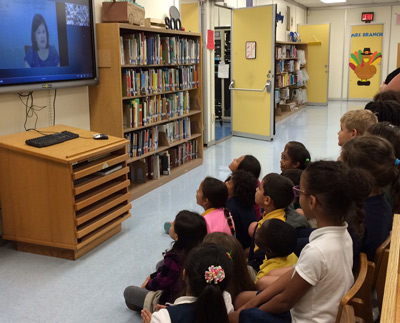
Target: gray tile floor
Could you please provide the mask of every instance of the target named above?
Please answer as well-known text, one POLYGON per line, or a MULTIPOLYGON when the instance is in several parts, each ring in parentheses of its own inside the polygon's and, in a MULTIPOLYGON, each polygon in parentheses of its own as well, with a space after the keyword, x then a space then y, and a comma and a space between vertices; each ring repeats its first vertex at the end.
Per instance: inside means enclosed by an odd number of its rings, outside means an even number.
POLYGON ((336 159, 340 153, 337 144, 337 134, 340 116, 349 109, 364 108, 365 102, 350 103, 334 101, 326 107, 309 107, 277 124, 277 133, 275 139, 271 142, 234 137, 204 151, 204 161, 203 165, 167 184, 132 202, 132 217, 123 223, 121 232, 87 254, 75 261, 66 260, 15 251, 15 247, 11 242, 0 248, 0 322, 11 323, 83 322, 87 323, 126 322, 141 322, 140 316, 125 307, 122 294, 125 287, 129 285, 140 285, 147 276, 154 271, 154 266, 162 257, 162 252, 170 247, 171 240, 163 230, 163 223, 174 218, 177 212, 183 209, 202 211, 196 203, 195 192, 203 178, 208 175, 224 180, 229 173, 228 166, 233 159, 244 154, 253 154, 262 163, 262 176, 270 172, 279 172, 280 154, 286 142, 292 140, 302 141, 309 150, 313 159, 336 159))

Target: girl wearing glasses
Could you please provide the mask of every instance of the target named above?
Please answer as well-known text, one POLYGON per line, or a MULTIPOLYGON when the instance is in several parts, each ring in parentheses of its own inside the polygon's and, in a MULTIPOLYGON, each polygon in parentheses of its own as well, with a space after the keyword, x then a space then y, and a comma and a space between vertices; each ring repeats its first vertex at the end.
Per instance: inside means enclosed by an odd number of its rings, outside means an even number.
POLYGON ((288 271, 272 284, 258 294, 254 292, 245 292, 240 294, 235 301, 235 307, 239 309, 230 315, 230 322, 253 322, 334 322, 341 298, 347 293, 353 283, 352 264, 353 266, 352 240, 347 230, 348 222, 352 223, 355 228, 362 222, 364 214, 363 207, 363 201, 369 194, 371 190, 371 185, 361 170, 351 169, 342 162, 326 161, 319 161, 310 164, 302 174, 299 187, 295 187, 294 191, 300 196, 300 204, 307 218, 315 218, 317 223, 317 229, 313 231, 310 237, 310 241, 303 250, 293 270, 288 271))

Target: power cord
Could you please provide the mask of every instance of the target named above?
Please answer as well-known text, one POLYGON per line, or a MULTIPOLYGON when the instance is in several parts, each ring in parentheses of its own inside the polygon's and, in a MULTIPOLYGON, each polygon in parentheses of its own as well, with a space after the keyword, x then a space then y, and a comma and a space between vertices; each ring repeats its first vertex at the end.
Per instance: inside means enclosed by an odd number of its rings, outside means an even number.
POLYGON ((21 92, 18 92, 18 96, 21 102, 24 104, 25 108, 25 118, 24 127, 25 131, 32 130, 36 130, 37 123, 38 119, 38 115, 37 112, 42 110, 47 107, 45 106, 38 106, 33 103, 34 101, 33 97, 33 93, 32 91, 25 94, 21 92), (35 117, 35 121, 34 128, 27 128, 27 123, 29 118, 33 118, 31 117, 35 117))

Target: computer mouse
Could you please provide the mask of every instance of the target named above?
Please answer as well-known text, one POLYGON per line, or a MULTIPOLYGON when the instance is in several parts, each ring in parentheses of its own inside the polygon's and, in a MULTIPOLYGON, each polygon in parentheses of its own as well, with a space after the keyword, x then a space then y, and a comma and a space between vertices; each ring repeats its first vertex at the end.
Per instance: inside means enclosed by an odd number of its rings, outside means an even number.
POLYGON ((94 135, 93 134, 93 138, 96 140, 104 140, 108 139, 108 135, 107 134, 103 134, 99 133, 94 135))

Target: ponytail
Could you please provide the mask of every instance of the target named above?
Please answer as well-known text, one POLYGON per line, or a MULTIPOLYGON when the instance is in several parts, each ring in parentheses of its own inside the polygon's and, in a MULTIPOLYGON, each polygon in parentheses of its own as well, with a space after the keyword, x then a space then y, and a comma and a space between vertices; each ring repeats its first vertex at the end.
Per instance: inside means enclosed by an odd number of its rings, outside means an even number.
POLYGON ((371 192, 373 179, 368 172, 364 171, 365 170, 354 168, 356 169, 349 169, 347 176, 348 180, 346 183, 347 188, 343 188, 350 196, 354 203, 355 212, 348 213, 345 219, 356 235, 360 240, 363 236, 365 225, 365 213, 364 202, 370 193, 371 192))
POLYGON ((232 274, 232 262, 225 249, 215 244, 209 243, 205 243, 193 249, 186 258, 184 266, 185 272, 185 278, 191 295, 197 297, 195 304, 195 311, 196 323, 228 323, 229 321, 223 293, 229 285, 232 274))
POLYGON ((225 206, 224 210, 224 214, 227 220, 228 225, 231 231, 232 236, 235 236, 236 234, 234 226, 234 224, 231 214, 227 208, 225 206))
POLYGON ((219 286, 211 283, 206 285, 198 297, 196 303, 195 308, 196 314, 196 323, 228 323, 229 321, 226 307, 222 292, 219 286))

